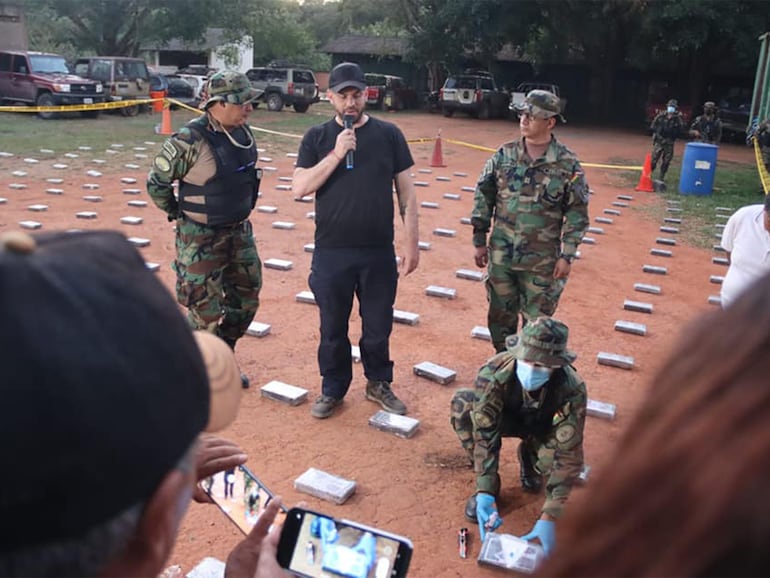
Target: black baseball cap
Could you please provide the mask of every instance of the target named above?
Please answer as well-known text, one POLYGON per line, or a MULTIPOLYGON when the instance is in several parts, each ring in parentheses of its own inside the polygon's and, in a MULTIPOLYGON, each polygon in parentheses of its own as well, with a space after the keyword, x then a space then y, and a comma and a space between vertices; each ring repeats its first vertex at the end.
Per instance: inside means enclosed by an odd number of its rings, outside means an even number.
POLYGON ((353 87, 359 90, 363 90, 367 87, 363 71, 358 64, 350 62, 344 62, 335 66, 330 73, 329 78, 329 89, 338 93, 346 88, 353 87))
POLYGON ((79 537, 89 530, 149 498, 203 430, 213 431, 229 424, 237 412, 241 388, 238 368, 231 350, 219 337, 191 330, 169 291, 147 267, 139 252, 117 231, 29 234, 18 232, 0 234, 0 399, 1 479, 0 490, 0 553, 79 537))

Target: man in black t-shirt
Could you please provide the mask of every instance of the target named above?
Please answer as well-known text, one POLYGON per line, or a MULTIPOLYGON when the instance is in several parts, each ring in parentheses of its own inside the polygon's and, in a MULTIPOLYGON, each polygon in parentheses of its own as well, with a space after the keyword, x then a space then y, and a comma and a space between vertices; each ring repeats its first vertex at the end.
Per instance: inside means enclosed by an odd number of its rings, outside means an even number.
POLYGON ((392 393, 393 364, 390 358, 389 345, 398 275, 394 246, 394 213, 392 196, 394 183, 401 217, 406 227, 406 237, 401 266, 406 276, 416 269, 419 261, 417 204, 413 183, 408 173, 414 163, 404 136, 395 125, 364 114, 366 98, 364 74, 357 64, 346 62, 336 66, 330 73, 328 97, 336 112, 335 118, 308 130, 301 143, 292 188, 300 198, 316 193, 315 240, 309 283, 319 307, 321 325, 318 358, 323 390, 312 406, 311 414, 318 419, 328 418, 342 402, 352 380, 352 362, 348 326, 354 295, 358 298, 363 331, 359 343, 366 379, 366 397, 393 413, 406 414, 406 406, 392 393))

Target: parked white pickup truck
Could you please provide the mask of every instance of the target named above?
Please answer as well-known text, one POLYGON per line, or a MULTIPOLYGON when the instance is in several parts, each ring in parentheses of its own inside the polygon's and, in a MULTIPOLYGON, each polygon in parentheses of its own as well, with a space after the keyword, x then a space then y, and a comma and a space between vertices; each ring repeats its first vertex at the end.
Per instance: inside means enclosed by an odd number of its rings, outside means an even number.
POLYGON ((517 86, 515 90, 511 94, 509 109, 512 113, 512 117, 516 119, 514 107, 524 102, 526 94, 535 89, 544 90, 551 92, 560 98, 561 106, 561 112, 563 113, 566 107, 566 99, 561 97, 558 85, 552 83, 542 82, 523 82, 517 86))

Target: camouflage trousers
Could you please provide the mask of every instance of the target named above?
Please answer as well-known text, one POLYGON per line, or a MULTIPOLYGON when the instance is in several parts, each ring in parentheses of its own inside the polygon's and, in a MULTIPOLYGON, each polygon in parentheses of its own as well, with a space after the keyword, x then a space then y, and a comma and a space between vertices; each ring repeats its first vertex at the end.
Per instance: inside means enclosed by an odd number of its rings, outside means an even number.
POLYGON ((188 321, 193 328, 205 330, 217 335, 234 347, 236 340, 243 336, 254 317, 259 305, 259 293, 262 285, 261 266, 254 239, 251 225, 247 220, 235 228, 212 228, 183 218, 177 221, 176 248, 177 256, 172 266, 177 275, 176 292, 179 303, 188 309, 188 321))
POLYGON ((664 179, 666 173, 672 160, 674 151, 674 142, 654 142, 651 158, 651 165, 652 171, 654 171, 660 159, 661 164, 660 173, 661 180, 664 179))
MULTIPOLYGON (((547 447, 529 432, 525 430, 515 414, 503 411, 500 423, 500 433, 496 447, 491 448, 499 460, 502 443, 502 438, 521 438, 522 452, 529 455, 530 463, 535 464, 535 470, 544 475, 548 475, 553 467, 554 450, 547 447)), ((450 422, 463 448, 467 453, 471 462, 475 467, 473 408, 475 400, 475 393, 473 389, 467 388, 461 388, 456 391, 451 401, 450 422)), ((501 481, 498 473, 495 495, 499 495, 501 481)), ((490 464, 479 464, 485 468, 490 464)))
POLYGON ((490 262, 486 284, 488 303, 488 326, 495 352, 505 351, 505 340, 507 336, 517 333, 519 314, 523 315, 521 324, 525 325, 528 320, 541 316, 552 316, 555 312, 567 279, 554 280, 552 274, 543 275, 525 271, 513 270, 505 264, 494 264, 490 262))

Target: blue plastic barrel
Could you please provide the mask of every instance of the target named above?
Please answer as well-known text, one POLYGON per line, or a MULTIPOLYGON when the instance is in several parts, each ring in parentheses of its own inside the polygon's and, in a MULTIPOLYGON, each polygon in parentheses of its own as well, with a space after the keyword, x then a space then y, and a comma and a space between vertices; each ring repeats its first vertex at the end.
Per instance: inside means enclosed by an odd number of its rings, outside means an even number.
POLYGON ((706 143, 692 142, 686 144, 681 171, 679 188, 680 194, 708 195, 712 194, 717 158, 718 146, 706 143))

